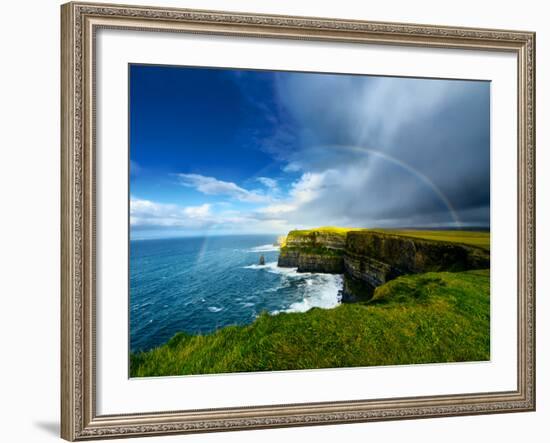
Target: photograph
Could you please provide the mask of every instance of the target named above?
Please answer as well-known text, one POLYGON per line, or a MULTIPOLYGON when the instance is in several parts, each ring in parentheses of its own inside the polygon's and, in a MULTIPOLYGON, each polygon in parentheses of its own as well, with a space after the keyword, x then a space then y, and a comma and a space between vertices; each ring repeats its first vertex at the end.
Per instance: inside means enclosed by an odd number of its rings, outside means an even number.
POLYGON ((129 242, 129 377, 149 377, 491 361, 490 215, 491 211, 491 84, 490 80, 422 78, 319 72, 304 72, 129 63, 128 67, 129 175, 128 208, 129 242))
MULTIPOLYGON (((12 219, 32 223, 23 238, 37 230, 36 205, 53 205, 35 195, 53 182, 58 199, 59 270, 34 266, 48 278, 56 277, 60 294, 57 314, 39 309, 13 309, 58 323, 57 335, 59 388, 50 377, 41 384, 60 395, 60 436, 69 441, 209 433, 254 430, 252 439, 279 439, 274 428, 323 427, 319 438, 363 425, 390 442, 417 420, 448 429, 451 416, 458 426, 449 435, 472 440, 463 431, 492 438, 496 428, 506 437, 521 441, 532 419, 527 415, 514 426, 486 426, 489 420, 532 414, 537 409, 537 291, 536 168, 536 51, 543 19, 519 21, 516 10, 503 21, 489 4, 441 15, 430 6, 414 5, 417 15, 383 4, 302 8, 295 2, 221 10, 209 0, 197 10, 191 5, 131 5, 71 2, 61 5, 59 19, 40 20, 59 24, 55 38, 59 58, 40 50, 34 55, 56 61, 59 90, 43 87, 43 94, 58 101, 33 121, 38 130, 14 130, 17 141, 35 133, 48 140, 48 129, 59 136, 60 162, 30 161, 28 149, 8 149, 44 173, 53 171, 60 179, 28 185, 30 198, 16 198, 28 211, 12 219)), ((7 235, 16 244, 21 264, 30 261, 20 236, 7 235)), ((13 166, 8 172, 25 178, 41 176, 13 166)), ((45 280, 21 275, 16 283, 45 280)), ((434 432, 418 428, 422 442, 434 432)))

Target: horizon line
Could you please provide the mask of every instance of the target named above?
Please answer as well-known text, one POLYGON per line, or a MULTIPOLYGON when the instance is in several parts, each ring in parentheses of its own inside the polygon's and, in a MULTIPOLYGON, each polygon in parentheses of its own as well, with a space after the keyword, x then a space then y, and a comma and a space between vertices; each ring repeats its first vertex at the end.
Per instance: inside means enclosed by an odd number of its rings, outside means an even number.
MULTIPOLYGON (((285 233, 275 232, 241 233, 219 233, 215 232, 211 233, 191 234, 181 234, 183 235, 172 234, 165 236, 156 236, 132 238, 131 231, 130 229, 129 241, 156 240, 194 238, 216 237, 231 236, 280 236, 294 230, 310 230, 321 229, 324 227, 318 227, 316 228, 295 228, 285 233)), ((446 226, 434 226, 412 227, 408 226, 398 227, 343 227, 348 229, 393 230, 419 230, 460 231, 474 231, 478 230, 483 232, 490 231, 490 225, 473 225, 471 226, 450 227, 446 226)))

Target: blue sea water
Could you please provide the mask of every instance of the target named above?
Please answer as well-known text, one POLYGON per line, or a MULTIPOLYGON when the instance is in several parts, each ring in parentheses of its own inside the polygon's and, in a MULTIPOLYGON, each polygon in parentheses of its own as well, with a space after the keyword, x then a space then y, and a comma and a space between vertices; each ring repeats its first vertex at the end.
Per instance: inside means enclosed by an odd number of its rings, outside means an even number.
POLYGON ((149 349, 164 343, 179 331, 195 334, 208 333, 229 325, 243 325, 252 323, 263 310, 275 315, 281 312, 303 312, 313 307, 332 308, 340 302, 341 276, 315 273, 298 273, 295 268, 277 268, 278 247, 273 246, 277 236, 261 235, 242 236, 213 236, 201 238, 189 238, 134 240, 130 241, 130 347, 132 352, 149 349), (260 254, 265 256, 265 265, 259 265, 260 254))

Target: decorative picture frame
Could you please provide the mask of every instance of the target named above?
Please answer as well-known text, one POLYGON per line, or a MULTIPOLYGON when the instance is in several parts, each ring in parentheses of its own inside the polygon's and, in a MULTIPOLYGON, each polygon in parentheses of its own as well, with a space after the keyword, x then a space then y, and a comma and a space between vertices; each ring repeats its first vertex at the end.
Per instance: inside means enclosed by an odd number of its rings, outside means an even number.
POLYGON ((254 14, 97 4, 74 2, 61 7, 62 29, 61 48, 62 102, 61 253, 62 274, 61 315, 61 436, 70 441, 103 438, 203 432, 344 423, 528 411, 535 410, 535 34, 531 32, 461 28, 442 26, 384 23, 334 19, 260 15, 254 14), (517 337, 517 389, 502 391, 351 400, 179 410, 168 410, 145 413, 128 410, 122 413, 101 415, 97 413, 96 336, 96 262, 97 240, 96 213, 97 209, 96 188, 99 178, 96 167, 96 34, 99 29, 262 38, 340 43, 370 44, 417 48, 462 49, 511 53, 517 57, 517 337))

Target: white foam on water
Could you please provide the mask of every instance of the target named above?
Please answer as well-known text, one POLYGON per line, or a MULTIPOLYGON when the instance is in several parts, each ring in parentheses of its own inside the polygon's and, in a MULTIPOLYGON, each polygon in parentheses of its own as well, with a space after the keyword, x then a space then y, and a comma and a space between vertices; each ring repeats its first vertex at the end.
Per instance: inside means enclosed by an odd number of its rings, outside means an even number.
MULTIPOLYGON (((263 265, 255 264, 243 267, 247 269, 261 270, 268 272, 281 275, 287 279, 304 280, 298 284, 303 285, 304 296, 303 300, 293 303, 286 309, 270 311, 270 314, 275 315, 282 312, 305 312, 315 307, 326 309, 334 308, 341 303, 341 290, 344 278, 340 275, 319 273, 299 272, 294 268, 278 267, 276 262, 270 262, 263 265)), ((265 290, 264 292, 274 292, 288 285, 284 283, 279 286, 265 290)))
POLYGON ((264 290, 263 292, 267 293, 276 292, 283 287, 279 285, 280 286, 278 286, 264 290))
POLYGON ((253 264, 253 265, 244 266, 243 268, 246 269, 265 269, 266 267, 266 265, 253 264))
MULTIPOLYGON (((246 266, 243 267, 246 269, 251 269, 264 270, 272 272, 277 272, 274 270, 279 269, 276 261, 272 262, 269 262, 262 265, 260 264, 254 264, 246 266)), ((279 268, 282 269, 297 269, 295 268, 279 268)))
POLYGON ((326 309, 330 309, 338 306, 341 302, 341 296, 340 291, 342 287, 343 280, 341 275, 325 274, 316 274, 314 279, 310 279, 306 280, 305 295, 303 301, 293 303, 286 309, 281 312, 305 312, 315 307, 326 309))
POLYGON ((263 293, 273 293, 285 288, 289 287, 290 285, 289 279, 283 279, 281 284, 272 288, 269 288, 259 292, 263 293))
POLYGON ((208 309, 210 312, 215 312, 213 313, 219 312, 223 310, 223 308, 214 306, 209 306, 208 309))
POLYGON ((279 267, 278 266, 276 261, 273 262, 269 262, 263 265, 255 264, 244 266, 245 269, 264 270, 271 273, 283 275, 288 277, 303 278, 313 275, 312 273, 308 272, 298 272, 297 268, 279 267))
POLYGON ((280 247, 277 245, 269 244, 265 244, 267 245, 262 245, 254 247, 246 251, 249 252, 270 252, 279 251, 280 247))

